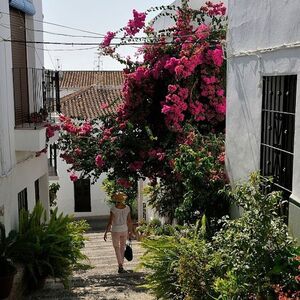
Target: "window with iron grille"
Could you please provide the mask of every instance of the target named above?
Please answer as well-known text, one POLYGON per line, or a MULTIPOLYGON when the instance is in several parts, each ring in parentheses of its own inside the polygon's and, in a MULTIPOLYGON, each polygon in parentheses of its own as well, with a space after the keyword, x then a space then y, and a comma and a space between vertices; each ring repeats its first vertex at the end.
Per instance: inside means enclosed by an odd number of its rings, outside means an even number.
POLYGON ((27 188, 24 189, 20 192, 18 194, 18 209, 20 215, 20 211, 23 209, 27 211, 28 211, 28 207, 27 192, 27 188))
POLYGON ((273 189, 284 191, 283 192, 284 199, 288 199, 292 191, 293 168, 294 150, 295 116, 297 75, 288 75, 286 76, 267 76, 263 77, 262 121, 260 167, 262 176, 272 176, 274 181, 273 189))
POLYGON ((39 179, 38 179, 34 182, 35 190, 35 201, 37 204, 39 200, 40 202, 40 194, 39 183, 39 179))
POLYGON ((48 166, 49 176, 56 176, 58 175, 57 170, 57 145, 55 144, 53 144, 49 146, 49 151, 48 166))

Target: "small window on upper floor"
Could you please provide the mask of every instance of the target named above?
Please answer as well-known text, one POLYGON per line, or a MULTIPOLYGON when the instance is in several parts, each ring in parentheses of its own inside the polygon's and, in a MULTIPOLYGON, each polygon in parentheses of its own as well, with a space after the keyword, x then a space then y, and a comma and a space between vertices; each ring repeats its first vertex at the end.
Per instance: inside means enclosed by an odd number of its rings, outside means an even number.
POLYGON ((49 174, 50 177, 54 177, 58 176, 57 167, 57 155, 58 151, 57 146, 55 143, 49 146, 48 170, 49 174))

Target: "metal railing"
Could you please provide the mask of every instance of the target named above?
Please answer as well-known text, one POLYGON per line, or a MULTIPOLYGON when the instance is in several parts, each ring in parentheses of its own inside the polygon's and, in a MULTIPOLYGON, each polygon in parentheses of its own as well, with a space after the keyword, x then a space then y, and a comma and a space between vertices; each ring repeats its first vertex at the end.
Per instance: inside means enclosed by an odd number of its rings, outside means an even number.
POLYGON ((53 119, 55 114, 60 112, 59 80, 58 71, 30 68, 13 68, 13 83, 14 95, 15 117, 15 124, 16 128, 35 128, 40 125, 42 125, 47 120, 53 119))

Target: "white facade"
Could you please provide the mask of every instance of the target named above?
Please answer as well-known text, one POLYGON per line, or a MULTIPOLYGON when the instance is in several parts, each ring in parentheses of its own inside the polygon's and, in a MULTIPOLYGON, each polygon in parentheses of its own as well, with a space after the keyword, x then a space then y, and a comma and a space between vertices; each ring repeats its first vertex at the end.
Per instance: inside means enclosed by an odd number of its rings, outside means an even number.
MULTIPOLYGON (((35 204, 35 181, 39 179, 39 189, 40 199, 45 207, 48 208, 48 172, 47 159, 46 155, 35 156, 36 151, 42 150, 40 143, 45 140, 45 129, 15 129, 14 95, 12 65, 12 51, 10 42, 4 42, 0 40, 0 147, 0 221, 6 225, 7 232, 18 226, 18 193, 26 188, 27 190, 28 209, 31 210, 35 204), (27 136, 26 140, 30 146, 34 144, 38 147, 28 148, 21 142, 25 132, 27 136), (37 140, 42 134, 42 141, 37 140)), ((0 37, 9 39, 11 35, 10 28, 9 1, 0 1, 1 20, 1 24, 6 25, 0 27, 0 37)), ((27 50, 27 68, 41 69, 43 66, 43 54, 42 50, 35 50, 33 43, 27 50)), ((42 1, 38 0, 32 0, 36 10, 36 14, 33 17, 26 15, 25 20, 27 28, 43 30, 42 22, 33 22, 33 18, 39 20, 43 20, 42 9, 42 1)), ((26 36, 27 40, 43 41, 43 37, 41 32, 26 30, 26 36)), ((30 111, 32 111, 32 102, 30 84, 28 84, 29 88, 29 103, 30 111)), ((39 103, 42 103, 42 99, 39 99, 39 103)))
POLYGON ((289 205, 289 225, 294 236, 300 237, 300 119, 300 51, 299 45, 300 39, 300 4, 298 0, 281 1, 241 0, 229 0, 229 25, 227 55, 228 59, 226 133, 226 141, 227 169, 232 182, 246 179, 251 171, 260 170, 260 157, 262 102, 262 77, 278 75, 297 75, 297 87, 294 147, 293 179, 291 201, 289 205))
MULTIPOLYGON (((90 191, 91 211, 83 212, 75 212, 74 183, 70 179, 69 174, 66 170, 70 167, 61 159, 58 153, 57 164, 57 178, 50 178, 50 182, 59 182, 60 188, 57 193, 57 203, 58 211, 67 214, 71 214, 77 217, 104 217, 108 216, 110 212, 110 208, 106 201, 108 197, 105 192, 103 188, 103 181, 106 177, 105 174, 102 174, 95 184, 91 184, 90 191)), ((86 201, 89 201, 88 196, 86 201)))

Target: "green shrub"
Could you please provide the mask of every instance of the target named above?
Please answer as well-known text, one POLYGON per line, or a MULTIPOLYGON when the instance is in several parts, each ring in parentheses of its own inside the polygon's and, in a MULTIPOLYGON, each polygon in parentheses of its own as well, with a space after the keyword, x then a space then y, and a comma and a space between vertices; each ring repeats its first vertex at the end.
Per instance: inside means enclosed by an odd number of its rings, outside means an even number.
MULTIPOLYGON (((155 295, 159 299, 197 299, 202 295, 206 295, 207 288, 209 285, 210 278, 208 276, 207 256, 210 252, 205 240, 205 216, 200 227, 200 221, 194 226, 187 227, 179 226, 173 228, 171 236, 162 235, 142 240, 142 247, 146 248, 146 252, 141 259, 141 266, 151 271, 146 277, 147 284, 144 286, 149 288, 155 295), (196 295, 198 298, 192 298, 196 295)), ((167 225, 169 229, 173 226, 167 225)))
POLYGON ((178 282, 178 264, 179 260, 178 243, 177 239, 173 236, 161 236, 152 238, 144 239, 142 243, 142 247, 147 250, 141 258, 141 267, 151 270, 146 277, 147 282, 144 286, 152 291, 158 299, 172 299, 177 300, 184 299, 183 295, 181 292, 181 288, 178 282))
POLYGON ((288 229, 282 218, 278 214, 278 205, 281 199, 281 192, 273 192, 266 194, 262 192, 262 186, 266 186, 270 184, 268 180, 263 178, 257 173, 251 174, 249 182, 238 185, 234 189, 229 188, 227 191, 234 203, 243 209, 243 213, 241 217, 235 220, 226 221, 222 229, 217 233, 213 239, 213 245, 216 252, 221 258, 219 269, 224 273, 215 279, 214 285, 215 291, 222 295, 234 299, 239 296, 246 299, 252 294, 256 295, 261 294, 265 296, 272 293, 274 284, 283 284, 288 286, 292 283, 290 279, 295 275, 292 266, 290 265, 291 253, 297 250, 295 242, 288 234, 288 229))
POLYGON ((234 220, 224 217, 219 221, 221 229, 211 237, 206 230, 207 221, 203 217, 201 223, 187 227, 182 227, 178 230, 174 229, 171 236, 160 236, 144 240, 143 245, 147 252, 142 258, 142 266, 150 270, 150 274, 147 278, 147 286, 155 295, 159 299, 174 299, 197 300, 220 299, 224 300, 253 299, 259 295, 269 299, 277 299, 276 295, 284 295, 280 299, 297 299, 296 296, 289 298, 285 295, 294 295, 298 295, 300 290, 300 249, 289 235, 287 227, 282 217, 278 215, 278 204, 282 199, 279 192, 266 193, 262 192, 262 186, 269 185, 270 181, 263 178, 257 173, 252 173, 249 182, 225 190, 234 203, 244 209, 241 217, 234 220))
POLYGON ((21 210, 19 226, 19 234, 16 242, 18 246, 14 253, 15 259, 25 267, 25 278, 27 282, 27 289, 30 290, 39 287, 40 282, 48 277, 59 278, 66 288, 68 287, 69 277, 75 268, 88 266, 81 262, 87 257, 80 252, 84 245, 84 239, 83 234, 88 227, 87 223, 82 221, 78 222, 74 221, 69 215, 57 214, 57 207, 52 213, 49 221, 46 221, 46 212, 39 202, 31 213, 21 210))

